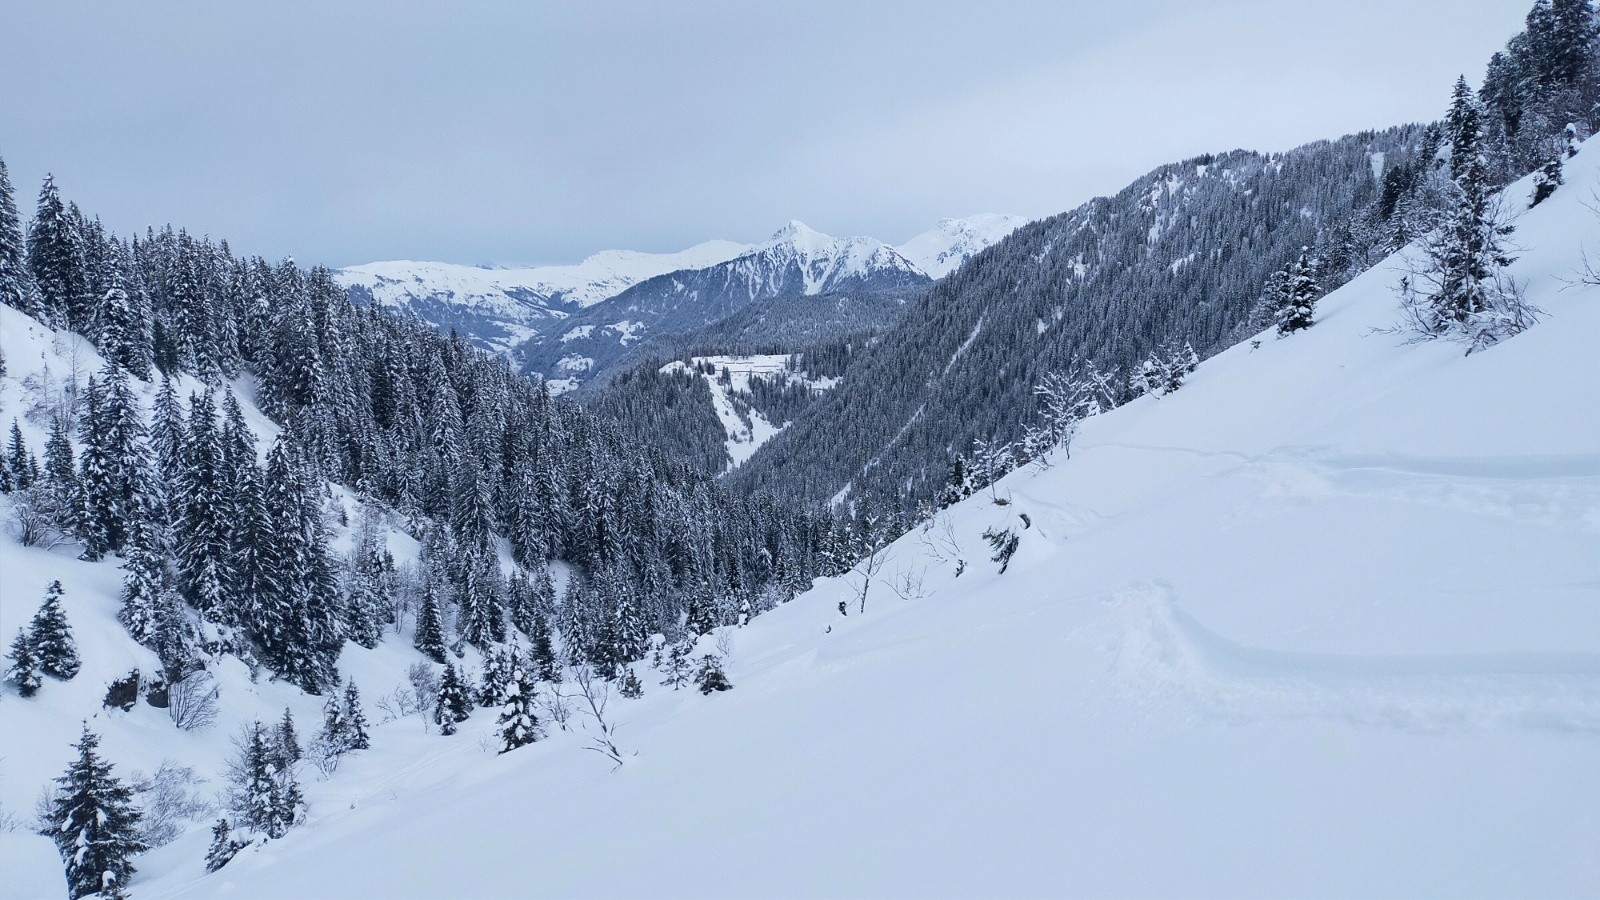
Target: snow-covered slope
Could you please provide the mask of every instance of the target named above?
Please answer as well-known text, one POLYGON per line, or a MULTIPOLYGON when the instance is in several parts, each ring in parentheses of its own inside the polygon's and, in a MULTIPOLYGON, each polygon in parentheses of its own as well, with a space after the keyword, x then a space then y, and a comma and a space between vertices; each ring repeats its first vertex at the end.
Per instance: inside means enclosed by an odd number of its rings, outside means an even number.
POLYGON ((952 272, 973 255, 997 242, 1028 221, 1025 217, 999 214, 980 214, 964 218, 940 220, 935 227, 912 238, 894 248, 903 256, 911 261, 932 278, 939 279, 952 272))
POLYGON ((135 896, 319 897, 554 896, 1590 896, 1600 893, 1600 774, 1600 356, 1600 287, 1577 283, 1582 250, 1600 250, 1600 228, 1585 202, 1600 179, 1600 149, 1592 145, 1567 165, 1567 186, 1518 221, 1516 277, 1545 315, 1535 328, 1483 353, 1376 332, 1399 319, 1393 288, 1405 266, 1392 259, 1321 301, 1315 328, 1282 341, 1266 333, 1206 361, 1177 394, 1144 398, 1086 423, 1069 459, 1016 473, 893 544, 858 613, 859 576, 829 581, 728 636, 734 691, 707 697, 648 684, 643 700, 614 700, 608 711, 626 762, 616 769, 571 731, 500 757, 475 742, 493 723, 480 712, 455 739, 425 734, 413 720, 376 728, 376 746, 309 791, 313 822, 211 876, 200 875, 201 834, 150 857, 135 896), (1007 573, 997 572, 982 532, 1011 528, 1021 543, 1007 573))
POLYGON ((648 253, 624 250, 597 252, 578 264, 531 267, 485 267, 401 260, 370 263, 341 270, 335 277, 340 283, 389 308, 413 312, 439 327, 458 325, 489 349, 501 351, 548 329, 552 322, 613 296, 643 280, 671 271, 702 268, 736 257, 750 248, 730 241, 711 240, 677 253, 648 253))
POLYGON ((869 237, 834 238, 792 220, 765 242, 726 262, 692 271, 673 272, 644 281, 564 322, 559 333, 532 339, 520 351, 525 370, 555 380, 579 382, 621 356, 630 344, 646 339, 695 331, 758 302, 783 297, 896 290, 926 285, 931 279, 890 245, 869 237), (572 364, 574 358, 590 361, 579 371, 572 364))
POLYGON ((708 388, 714 410, 726 433, 725 446, 731 470, 750 458, 760 446, 786 428, 789 422, 772 422, 759 410, 752 407, 744 398, 750 394, 752 379, 758 379, 803 385, 815 392, 826 391, 837 385, 838 378, 816 377, 791 369, 789 354, 766 355, 693 357, 687 366, 682 360, 669 363, 661 368, 661 373, 699 371, 708 388), (710 367, 710 372, 703 371, 701 367, 710 367))

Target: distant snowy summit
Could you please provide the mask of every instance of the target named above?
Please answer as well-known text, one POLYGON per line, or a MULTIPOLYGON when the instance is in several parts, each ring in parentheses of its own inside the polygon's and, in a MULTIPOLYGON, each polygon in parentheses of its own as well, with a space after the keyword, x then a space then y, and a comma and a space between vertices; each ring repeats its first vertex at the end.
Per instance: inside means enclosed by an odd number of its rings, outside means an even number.
POLYGON ((1029 220, 1021 216, 997 214, 979 214, 973 216, 940 220, 935 227, 914 237, 894 249, 934 279, 940 279, 961 266, 969 258, 1004 238, 1029 220))
MULTIPOLYGON (((672 276, 680 283, 717 281, 726 291, 713 290, 706 313, 728 308, 729 292, 743 297, 733 306, 765 298, 869 289, 888 284, 899 286, 941 278, 976 253, 998 241, 1027 220, 1018 216, 986 214, 946 220, 896 247, 868 236, 834 238, 795 220, 788 223, 765 242, 753 245, 713 239, 673 254, 613 249, 596 253, 577 264, 524 267, 491 267, 408 260, 376 262, 340 270, 336 279, 360 300, 415 314, 441 330, 455 329, 487 349, 504 352, 529 343, 557 342, 581 323, 565 321, 656 279, 672 276)), ((639 339, 641 332, 624 328, 617 338, 639 339)))

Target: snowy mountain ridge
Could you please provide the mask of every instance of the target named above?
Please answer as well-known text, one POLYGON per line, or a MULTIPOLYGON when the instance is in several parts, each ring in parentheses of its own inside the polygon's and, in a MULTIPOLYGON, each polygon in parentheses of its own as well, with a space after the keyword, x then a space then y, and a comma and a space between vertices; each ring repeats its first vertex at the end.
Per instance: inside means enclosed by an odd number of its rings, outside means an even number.
POLYGON ((364 299, 396 310, 413 312, 440 329, 457 328, 487 349, 501 353, 520 343, 559 333, 559 322, 651 278, 676 272, 691 272, 745 257, 753 257, 741 268, 753 296, 797 289, 809 295, 837 289, 879 272, 896 271, 939 278, 982 249, 998 241, 1026 220, 1016 216, 984 214, 960 219, 947 219, 895 248, 870 237, 831 238, 796 220, 788 223, 768 240, 754 245, 713 239, 676 253, 651 253, 627 250, 600 251, 572 265, 488 267, 426 261, 395 260, 369 263, 342 269, 334 276, 341 285, 364 299), (800 272, 795 286, 783 278, 791 261, 800 272))

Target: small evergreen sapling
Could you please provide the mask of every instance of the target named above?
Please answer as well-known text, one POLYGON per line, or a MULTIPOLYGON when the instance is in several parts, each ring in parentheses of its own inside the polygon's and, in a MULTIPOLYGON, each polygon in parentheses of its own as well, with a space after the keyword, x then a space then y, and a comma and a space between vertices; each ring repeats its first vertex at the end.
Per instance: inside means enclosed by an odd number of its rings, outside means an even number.
POLYGON ((452 735, 456 733, 458 724, 469 717, 472 707, 469 688, 452 663, 447 662, 440 683, 434 711, 434 719, 443 735, 452 735))
POLYGON ((208 873, 219 870, 247 845, 233 838, 230 824, 225 817, 219 819, 212 829, 213 838, 205 858, 205 868, 208 873))
POLYGON ((631 666, 626 666, 623 671, 619 684, 619 694, 625 698, 636 699, 642 696, 643 690, 642 682, 631 666))
POLYGON ((63 590, 59 581, 53 581, 48 589, 43 603, 32 619, 28 638, 41 673, 63 680, 70 680, 80 671, 81 662, 73 635, 60 602, 63 590))
POLYGON ((721 660, 717 655, 708 653, 701 657, 695 677, 696 683, 702 694, 709 695, 710 693, 730 690, 732 686, 724 671, 721 660))
POLYGON ((32 644, 25 630, 19 628, 11 645, 8 656, 10 663, 5 673, 5 680, 16 685, 20 696, 26 698, 34 696, 42 685, 42 679, 32 644))
POLYGON ((502 743, 501 754, 531 743, 537 739, 537 718, 533 710, 535 699, 535 684, 521 661, 513 661, 510 675, 503 689, 504 701, 498 721, 502 743))

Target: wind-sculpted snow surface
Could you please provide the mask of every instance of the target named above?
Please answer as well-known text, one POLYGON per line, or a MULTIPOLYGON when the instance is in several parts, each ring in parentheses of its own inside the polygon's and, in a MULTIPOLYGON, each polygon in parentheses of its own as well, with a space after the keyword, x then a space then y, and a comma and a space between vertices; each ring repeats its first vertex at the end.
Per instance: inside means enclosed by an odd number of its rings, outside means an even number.
POLYGON ((1319 302, 1317 326, 1282 341, 1264 333, 1203 363, 1176 394, 1146 397, 1084 423, 1070 458, 1011 474, 891 545, 860 609, 861 574, 834 579, 725 636, 733 691, 709 696, 666 688, 647 670, 645 697, 611 705, 622 766, 587 751, 582 725, 501 757, 476 744, 494 725, 481 713, 448 740, 407 722, 375 727, 374 748, 308 792, 313 821, 260 852, 248 851, 212 877, 200 874, 203 834, 148 856, 135 896, 319 897, 704 896, 1594 896, 1600 892, 1600 567, 1600 355, 1600 287, 1575 283, 1582 250, 1600 246, 1600 227, 1583 202, 1600 179, 1600 151, 1591 145, 1568 164, 1568 185, 1517 221, 1521 258, 1511 271, 1545 315, 1534 328, 1482 353, 1373 331, 1394 324, 1400 262, 1393 259, 1319 302), (1019 540, 1003 575, 982 535, 1009 529, 1019 540))

